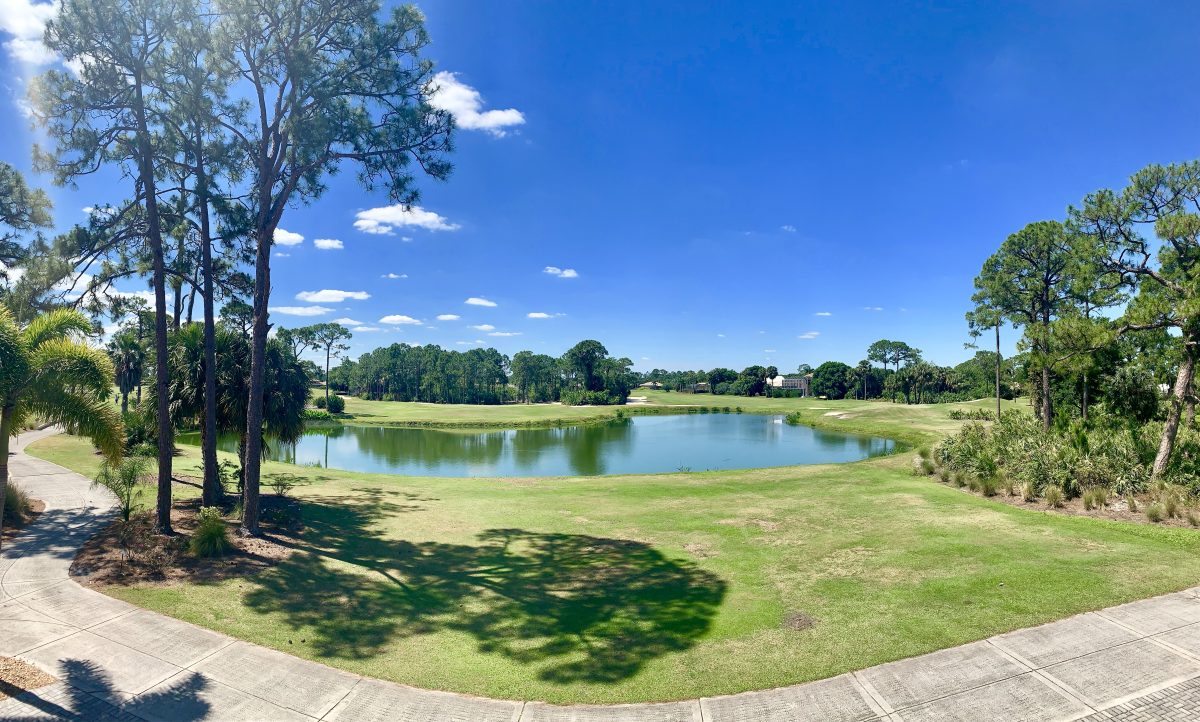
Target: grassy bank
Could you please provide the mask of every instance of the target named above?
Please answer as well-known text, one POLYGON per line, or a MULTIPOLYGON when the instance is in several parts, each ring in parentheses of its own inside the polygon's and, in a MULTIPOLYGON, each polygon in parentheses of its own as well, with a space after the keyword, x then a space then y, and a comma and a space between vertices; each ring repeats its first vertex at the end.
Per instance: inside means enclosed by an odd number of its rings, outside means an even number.
MULTIPOLYGON (((309 482, 297 489, 306 525, 293 556, 263 574, 208 583, 108 588, 113 596, 214 629, 359 673, 424 687, 501 697, 571 702, 619 702, 686 698, 798 683, 966 642, 1001 632, 1197 584, 1200 575, 1200 534, 1187 530, 1076 518, 1007 506, 910 474, 908 454, 844 465, 643 476, 479 480, 380 476, 267 463, 265 473, 295 473, 309 482)), ((783 400, 849 430, 880 432, 903 427, 925 440, 954 426, 945 408, 783 400)), ((96 465, 90 448, 79 439, 56 437, 35 444, 32 453, 85 472, 96 465)), ((197 468, 196 450, 185 448, 177 463, 185 474, 197 468)))

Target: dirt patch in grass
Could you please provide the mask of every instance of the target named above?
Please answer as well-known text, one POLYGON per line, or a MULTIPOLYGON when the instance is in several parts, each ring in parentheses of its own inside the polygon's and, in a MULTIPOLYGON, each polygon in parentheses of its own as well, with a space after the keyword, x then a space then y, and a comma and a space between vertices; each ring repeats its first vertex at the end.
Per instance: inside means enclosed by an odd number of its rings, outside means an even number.
POLYGON ((0 656, 0 700, 10 697, 15 697, 25 692, 43 687, 58 681, 56 678, 23 661, 13 658, 0 656))
POLYGON ((70 574, 87 587, 142 585, 168 585, 184 582, 212 582, 256 574, 275 566, 294 552, 290 546, 300 529, 298 504, 290 499, 264 495, 262 502, 262 537, 241 537, 236 533, 236 520, 226 519, 232 549, 220 557, 200 558, 189 552, 189 542, 197 524, 198 499, 177 503, 172 511, 172 525, 176 534, 167 537, 154 532, 154 517, 150 512, 134 515, 129 522, 115 521, 85 543, 77 553, 70 574))
POLYGON ((802 612, 793 612, 786 615, 783 622, 783 626, 788 629, 795 631, 803 631, 811 628, 816 624, 816 620, 812 617, 802 612))
POLYGON ((701 542, 690 542, 683 545, 684 550, 697 559, 706 559, 717 555, 717 552, 708 544, 701 542))
POLYGON ((29 502, 29 506, 25 514, 20 515, 16 521, 6 520, 3 530, 0 533, 0 544, 5 545, 18 535, 21 530, 33 522, 41 513, 45 511, 46 505, 42 500, 32 499, 29 502))

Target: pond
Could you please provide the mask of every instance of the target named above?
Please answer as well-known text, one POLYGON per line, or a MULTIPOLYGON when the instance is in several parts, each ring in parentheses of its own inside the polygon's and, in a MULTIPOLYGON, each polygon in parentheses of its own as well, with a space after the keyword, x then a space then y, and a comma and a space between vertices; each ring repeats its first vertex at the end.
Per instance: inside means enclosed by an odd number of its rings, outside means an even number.
MULTIPOLYGON (((282 444, 268 439, 268 460, 361 472, 442 477, 581 476, 731 469, 848 462, 892 452, 896 443, 889 439, 827 431, 785 423, 782 416, 743 414, 693 414, 658 416, 636 416, 604 423, 546 429, 480 430, 347 426, 310 428, 296 444, 282 444)), ((219 449, 236 453, 236 437, 221 438, 219 449)), ((180 442, 199 444, 197 434, 180 435, 180 442)))

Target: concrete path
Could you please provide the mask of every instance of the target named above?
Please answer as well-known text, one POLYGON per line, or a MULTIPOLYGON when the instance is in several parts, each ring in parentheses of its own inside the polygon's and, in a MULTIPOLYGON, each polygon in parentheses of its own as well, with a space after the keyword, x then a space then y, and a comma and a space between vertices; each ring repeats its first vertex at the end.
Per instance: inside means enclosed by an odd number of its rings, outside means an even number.
POLYGON ((20 437, 10 466, 14 478, 48 509, 0 554, 0 655, 19 657, 58 677, 61 682, 0 702, 0 720, 356 720, 414 722, 610 722, 620 720, 643 722, 916 722, 926 720, 1119 720, 1200 720, 1200 588, 1153 598, 822 681, 780 689, 666 704, 561 707, 532 702, 499 701, 421 690, 354 675, 231 638, 121 602, 84 588, 68 578, 75 549, 111 517, 111 500, 80 475, 22 453, 25 444, 53 432, 36 432, 20 437))

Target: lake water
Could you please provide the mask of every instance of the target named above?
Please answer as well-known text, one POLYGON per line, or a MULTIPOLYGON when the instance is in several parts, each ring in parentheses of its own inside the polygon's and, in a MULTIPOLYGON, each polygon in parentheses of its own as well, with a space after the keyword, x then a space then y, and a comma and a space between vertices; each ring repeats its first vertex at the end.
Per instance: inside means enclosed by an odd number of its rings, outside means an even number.
MULTIPOLYGON (((888 439, 826 431, 785 423, 782 417, 750 414, 692 414, 686 415, 636 416, 605 423, 547 429, 477 430, 350 426, 311 428, 295 445, 269 441, 267 459, 353 471, 405 475, 459 477, 542 476, 582 476, 748 468, 848 462, 892 452, 895 442, 888 439)), ((219 447, 225 451, 236 452, 236 438, 222 438, 219 447)), ((199 444, 197 435, 181 435, 180 441, 199 444)))

